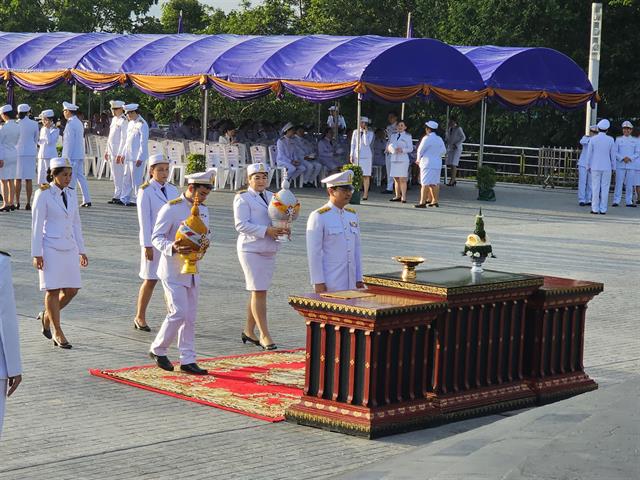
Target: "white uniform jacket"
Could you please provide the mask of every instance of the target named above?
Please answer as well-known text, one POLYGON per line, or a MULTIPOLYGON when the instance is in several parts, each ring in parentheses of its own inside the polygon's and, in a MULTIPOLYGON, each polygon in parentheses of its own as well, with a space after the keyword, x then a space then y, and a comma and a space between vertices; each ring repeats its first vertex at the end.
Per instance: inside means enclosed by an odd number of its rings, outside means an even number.
POLYGON ((85 155, 84 128, 82 122, 74 115, 68 120, 63 133, 63 147, 61 157, 70 159, 71 160, 84 160, 85 155))
POLYGON ((39 139, 39 131, 37 122, 27 117, 19 120, 18 123, 20 134, 19 140, 17 146, 17 152, 18 156, 22 156, 36 158, 37 154, 37 146, 39 139))
MULTIPOLYGON (((346 129, 346 123, 344 118, 342 115, 338 115, 338 128, 341 129, 346 129)), ((327 121, 327 126, 330 128, 334 128, 334 117, 333 115, 329 115, 327 121)))
POLYGON ((3 160, 7 163, 15 163, 17 160, 17 145, 20 135, 20 130, 16 120, 8 120, 0 129, 0 160, 3 160))
POLYGON ((325 206, 311 213, 308 220, 306 234, 307 254, 311 280, 312 285, 324 283, 329 291, 336 291, 356 288, 356 282, 362 281, 359 219, 355 211, 347 206, 341 210, 335 206, 332 202, 328 202, 325 206))
POLYGON ((587 167, 587 155, 588 145, 591 138, 591 136, 585 135, 581 138, 580 143, 582 147, 582 148, 578 161, 578 167, 587 167))
POLYGON ((148 158, 148 151, 149 129, 146 121, 140 115, 135 120, 128 122, 127 128, 126 139, 119 154, 124 157, 125 161, 132 162, 140 161, 145 162, 148 158))
POLYGON ((277 166, 291 165, 295 160, 299 160, 296 150, 294 140, 284 136, 279 138, 277 142, 277 149, 276 162, 277 166))
POLYGON ((411 135, 405 132, 401 133, 397 133, 392 135, 387 146, 387 150, 390 154, 390 159, 391 163, 409 162, 409 158, 408 154, 413 151, 413 143, 411 135), (402 153, 396 153, 400 147, 402 149, 402 153))
POLYGON ((112 117, 107 144, 107 153, 110 160, 114 160, 124 149, 127 132, 128 120, 124 114, 119 117, 112 117))
POLYGON ((0 253, 0 379, 4 379, 20 375, 22 370, 19 343, 18 328, 18 324, 12 278, 10 257, 4 253, 0 253))
MULTIPOLYGON (((374 133, 368 129, 366 132, 360 131, 361 138, 360 141, 360 160, 372 160, 373 158, 372 146, 374 141, 374 133)), ((352 134, 350 150, 350 155, 354 162, 355 162, 358 156, 357 153, 357 136, 358 132, 354 130, 352 134)))
POLYGON ((616 169, 635 169, 640 168, 640 142, 635 138, 630 135, 628 136, 620 136, 615 140, 616 156, 616 169), (626 163, 622 160, 626 157, 629 157, 632 162, 626 163))
POLYGON ((313 143, 306 138, 295 135, 293 138, 295 147, 297 150, 297 155, 299 159, 305 159, 305 157, 310 157, 315 158, 316 154, 316 150, 313 143))
POLYGON ((32 224, 31 257, 43 256, 43 247, 46 246, 55 250, 65 251, 77 248, 80 254, 86 253, 82 232, 77 200, 75 194, 67 188, 63 189, 67 198, 67 207, 65 207, 62 195, 62 190, 52 181, 51 183, 42 187, 36 192, 32 212, 32 224))
POLYGON ((271 226, 271 220, 268 213, 268 204, 271 200, 273 196, 272 192, 266 190, 264 191, 267 202, 266 204, 258 193, 251 188, 243 192, 239 193, 235 196, 233 205, 235 228, 239 234, 237 241, 237 247, 239 251, 259 253, 274 253, 278 251, 280 244, 266 234, 267 227, 271 226))
MULTIPOLYGON (((199 275, 181 274, 182 262, 178 254, 174 253, 172 249, 176 233, 181 223, 190 216, 193 204, 182 195, 166 204, 160 209, 152 234, 152 245, 162 253, 157 272, 158 277, 165 282, 190 287, 199 284, 199 275)), ((199 208, 200 217, 206 226, 209 227, 209 219, 208 208, 200 203, 199 208)))
POLYGON ((589 142, 587 149, 587 167, 592 170, 607 171, 615 169, 616 163, 616 152, 614 139, 603 132, 599 132, 597 135, 593 136, 589 142))
POLYGON ((142 185, 138 191, 137 200, 137 209, 139 225, 139 239, 141 247, 153 247, 152 240, 152 235, 158 214, 162 207, 168 202, 180 196, 179 188, 168 182, 161 186, 156 180, 152 179, 150 181, 142 185), (163 194, 161 189, 164 185, 166 196, 163 194))
POLYGON ((38 151, 37 158, 42 159, 49 160, 58 156, 56 145, 59 137, 59 130, 54 124, 50 127, 41 127, 38 140, 38 144, 40 147, 38 151))
POLYGON ((430 134, 423 137, 417 149, 417 162, 422 169, 436 169, 440 170, 442 167, 442 157, 447 151, 444 143, 441 137, 434 132, 431 132, 430 134))

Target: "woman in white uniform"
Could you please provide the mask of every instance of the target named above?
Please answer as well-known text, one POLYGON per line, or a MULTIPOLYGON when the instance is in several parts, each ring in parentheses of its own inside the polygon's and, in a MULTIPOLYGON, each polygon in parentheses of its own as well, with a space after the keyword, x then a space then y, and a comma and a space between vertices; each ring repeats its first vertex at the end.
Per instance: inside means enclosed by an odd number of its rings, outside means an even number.
POLYGON ((439 190, 440 176, 442 168, 442 156, 447 152, 443 139, 436 134, 438 123, 432 120, 426 123, 425 134, 420 143, 417 150, 417 162, 420 168, 420 179, 421 187, 420 202, 414 206, 417 208, 424 208, 428 205, 430 207, 439 207, 439 190))
POLYGON ((406 203, 407 180, 410 160, 408 154, 413 151, 413 143, 411 135, 406 132, 406 123, 402 120, 397 122, 396 127, 397 132, 390 137, 387 146, 387 150, 390 155, 390 174, 394 179, 394 197, 389 201, 406 203))
POLYGON ((39 138, 39 132, 38 123, 30 118, 29 115, 31 108, 28 104, 21 104, 17 106, 19 119, 18 124, 20 131, 19 140, 17 146, 17 168, 15 184, 16 198, 17 204, 16 208, 20 209, 20 200, 22 185, 22 180, 25 180, 25 187, 27 200, 25 210, 31 210, 31 202, 33 187, 33 182, 36 172, 36 164, 37 146, 39 138))
POLYGON ((50 109, 41 111, 40 118, 43 125, 40 130, 38 142, 39 148, 37 156, 37 168, 38 184, 42 184, 46 183, 47 171, 49 168, 49 160, 58 156, 56 147, 59 136, 59 131, 54 122, 54 112, 50 109))
POLYGON ((268 350, 277 348, 270 335, 267 323, 267 291, 270 286, 275 268, 276 254, 279 248, 276 238, 280 235, 289 234, 288 229, 272 227, 267 209, 273 194, 267 190, 269 167, 262 162, 248 165, 248 178, 249 188, 235 196, 233 204, 235 227, 239 234, 237 242, 238 257, 245 276, 246 288, 251 294, 247 308, 247 320, 241 336, 243 343, 249 342, 268 350), (257 325, 259 332, 259 338, 255 337, 254 329, 257 325))
POLYGON ((354 130, 351 139, 350 161, 353 165, 357 160, 359 165, 362 169, 364 192, 361 200, 368 200, 368 195, 372 169, 372 162, 373 156, 372 147, 374 140, 374 133, 368 129, 369 119, 361 115, 360 131, 354 130), (358 139, 358 134, 360 134, 360 154, 358 159, 357 143, 358 139))
POLYGON ((151 178, 148 182, 142 184, 138 191, 137 211, 140 230, 139 235, 141 250, 141 263, 139 275, 143 282, 139 290, 136 315, 133 322, 135 329, 150 332, 150 328, 146 323, 146 310, 158 279, 157 272, 158 265, 161 254, 153 245, 151 240, 154 226, 160 209, 169 201, 179 197, 180 193, 174 185, 167 182, 170 168, 169 161, 160 153, 149 157, 150 172, 151 178))
POLYGON ((67 340, 61 328, 60 311, 68 305, 81 287, 80 267, 86 267, 88 263, 83 238, 76 194, 68 188, 72 177, 72 168, 68 159, 54 158, 50 160, 50 170, 48 176, 49 184, 42 185, 35 196, 32 214, 32 227, 31 250, 34 266, 39 272, 40 290, 45 292, 45 310, 38 315, 42 325, 42 332, 45 337, 52 339, 54 345, 68 350, 72 346, 67 340))
POLYGON ((16 115, 11 105, 5 105, 0 108, 0 117, 5 123, 0 129, 0 177, 2 189, 3 204, 0 210, 6 212, 15 210, 15 184, 17 165, 17 153, 16 146, 19 140, 20 134, 19 127, 15 119, 16 115))

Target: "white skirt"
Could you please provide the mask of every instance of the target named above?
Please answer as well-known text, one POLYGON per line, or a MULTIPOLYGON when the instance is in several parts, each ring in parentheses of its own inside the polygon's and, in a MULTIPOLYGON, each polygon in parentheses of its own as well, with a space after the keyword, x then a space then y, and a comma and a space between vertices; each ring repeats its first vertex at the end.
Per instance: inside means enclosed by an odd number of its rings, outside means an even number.
POLYGON ((395 162, 391 162, 389 175, 394 178, 399 177, 408 177, 409 163, 408 159, 407 161, 395 162))
POLYGON ((68 288, 81 288, 80 262, 79 253, 77 248, 63 251, 54 249, 45 245, 43 248, 43 260, 44 264, 43 269, 38 271, 39 275, 39 286, 41 291, 68 288))
POLYGON ((369 158, 360 158, 359 162, 359 166, 361 167, 363 173, 361 174, 364 176, 371 176, 372 170, 372 160, 369 156, 369 158))
POLYGON ((36 160, 35 156, 19 156, 18 158, 16 172, 16 179, 29 180, 33 180, 36 175, 36 160))
POLYGON ((144 247, 140 247, 141 249, 141 262, 139 274, 139 277, 144 280, 158 280, 157 271, 161 254, 154 246, 153 249, 153 260, 151 261, 146 260, 144 247))
POLYGON ((17 160, 14 156, 13 158, 6 159, 8 158, 3 159, 4 161, 4 166, 0 168, 0 180, 16 179, 17 160))
POLYGON ((38 184, 41 184, 48 183, 46 179, 47 174, 47 170, 49 169, 49 160, 42 158, 38 159, 37 158, 38 166, 38 172, 37 174, 38 184))
POLYGON ((246 290, 251 291, 267 291, 271 284, 276 262, 276 253, 262 253, 238 251, 239 260, 245 276, 246 290))
POLYGON ((440 183, 440 177, 441 169, 437 168, 420 168, 420 182, 422 186, 432 185, 436 185, 440 183))

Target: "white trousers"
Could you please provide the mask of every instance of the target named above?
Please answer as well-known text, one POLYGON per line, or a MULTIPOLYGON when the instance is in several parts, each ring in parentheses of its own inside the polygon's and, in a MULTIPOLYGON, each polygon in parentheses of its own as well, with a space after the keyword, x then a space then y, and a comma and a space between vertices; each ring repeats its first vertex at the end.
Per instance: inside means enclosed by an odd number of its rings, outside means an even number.
POLYGON ((578 166, 578 199, 579 203, 587 203, 591 202, 592 193, 591 184, 591 173, 586 167, 578 166))
POLYGON ((593 212, 607 213, 608 197, 611 179, 611 170, 591 170, 592 188, 592 203, 591 208, 593 212))
POLYGON ((146 162, 144 161, 138 166, 136 166, 136 162, 130 161, 126 161, 124 165, 122 190, 122 194, 119 199, 124 203, 135 202, 138 189, 143 182, 145 166, 146 162))
POLYGON ((0 440, 2 436, 3 421, 5 411, 6 395, 8 387, 8 379, 0 379, 0 440))
POLYGON ((159 356, 167 356, 169 347, 177 336, 177 344, 180 354, 180 363, 183 365, 195 363, 196 359, 195 344, 195 324, 197 313, 198 292, 199 288, 195 283, 190 287, 169 283, 163 280, 162 284, 168 309, 168 313, 156 337, 151 346, 150 351, 159 356))
POLYGON ((47 174, 47 171, 49 167, 49 159, 39 158, 37 161, 37 178, 38 184, 48 183, 46 178, 47 174))
POLYGON ((75 189, 77 183, 78 185, 79 183, 82 194, 83 199, 83 203, 87 203, 91 202, 91 197, 89 191, 88 185, 84 170, 84 159, 71 159, 70 161, 72 165, 72 177, 70 185, 71 188, 75 189))
POLYGON ((110 165, 112 174, 112 178, 114 183, 114 193, 112 198, 117 199, 121 199, 123 192, 123 188, 125 167, 125 163, 116 163, 115 158, 110 158, 110 165))
POLYGON ((635 171, 628 169, 616 169, 615 187, 614 190, 613 203, 621 204, 622 190, 624 184, 625 192, 625 203, 628 205, 632 204, 633 200, 633 186, 635 178, 635 171))
POLYGON ((390 172, 391 172, 391 163, 390 158, 392 157, 388 154, 385 154, 385 163, 387 179, 387 190, 393 190, 394 188, 394 182, 390 172))
POLYGON ((288 180, 291 182, 296 178, 301 175, 306 171, 306 167, 302 164, 295 166, 293 164, 281 162, 277 165, 279 169, 280 168, 286 168, 288 180))
POLYGON ((302 160, 301 163, 305 168, 304 179, 304 183, 310 183, 314 181, 319 175, 323 165, 319 162, 314 160, 315 161, 302 160))

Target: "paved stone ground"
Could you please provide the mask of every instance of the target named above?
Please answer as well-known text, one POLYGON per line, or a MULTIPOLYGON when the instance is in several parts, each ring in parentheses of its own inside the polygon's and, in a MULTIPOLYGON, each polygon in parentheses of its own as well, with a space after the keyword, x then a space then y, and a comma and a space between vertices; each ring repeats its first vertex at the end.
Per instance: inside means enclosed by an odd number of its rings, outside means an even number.
MULTIPOLYGON (((365 272, 378 273, 397 269, 390 257, 399 254, 426 255, 428 268, 467 263, 459 254, 466 235, 472 231, 478 206, 483 206, 487 230, 499 258, 488 261, 488 268, 571 277, 605 282, 605 292, 594 299, 588 311, 585 356, 586 371, 600 384, 600 390, 540 408, 473 419, 436 428, 370 441, 284 423, 273 424, 90 377, 88 368, 115 368, 148 363, 146 353, 153 334, 134 331, 131 324, 138 284, 137 222, 134 209, 105 205, 111 190, 108 182, 90 181, 95 207, 81 212, 90 265, 83 273, 84 287, 63 316, 64 329, 74 348, 70 351, 55 350, 41 335, 35 317, 43 302, 29 255, 29 215, 24 211, 0 216, 0 249, 11 250, 21 334, 25 381, 9 403, 0 450, 0 479, 102 479, 227 478, 305 478, 570 479, 640 479, 638 395, 640 356, 638 326, 640 266, 640 209, 612 208, 607 216, 593 216, 575 204, 575 192, 500 185, 497 190, 498 202, 478 204, 474 185, 461 183, 454 189, 444 187, 441 209, 422 211, 388 202, 388 196, 373 193, 369 202, 357 208, 361 217, 365 272)), ((203 270, 197 334, 198 354, 203 357, 256 351, 240 342, 246 299, 242 274, 236 257, 230 193, 215 193, 209 202, 215 242, 201 265, 203 270)), ((304 212, 294 229, 294 241, 282 249, 269 302, 270 325, 280 348, 303 346, 305 333, 302 319, 286 304, 287 294, 309 291, 304 242, 304 226, 308 212, 324 203, 323 192, 305 189, 300 195, 304 212)), ((164 313, 160 290, 149 313, 149 323, 157 328, 164 313)))

